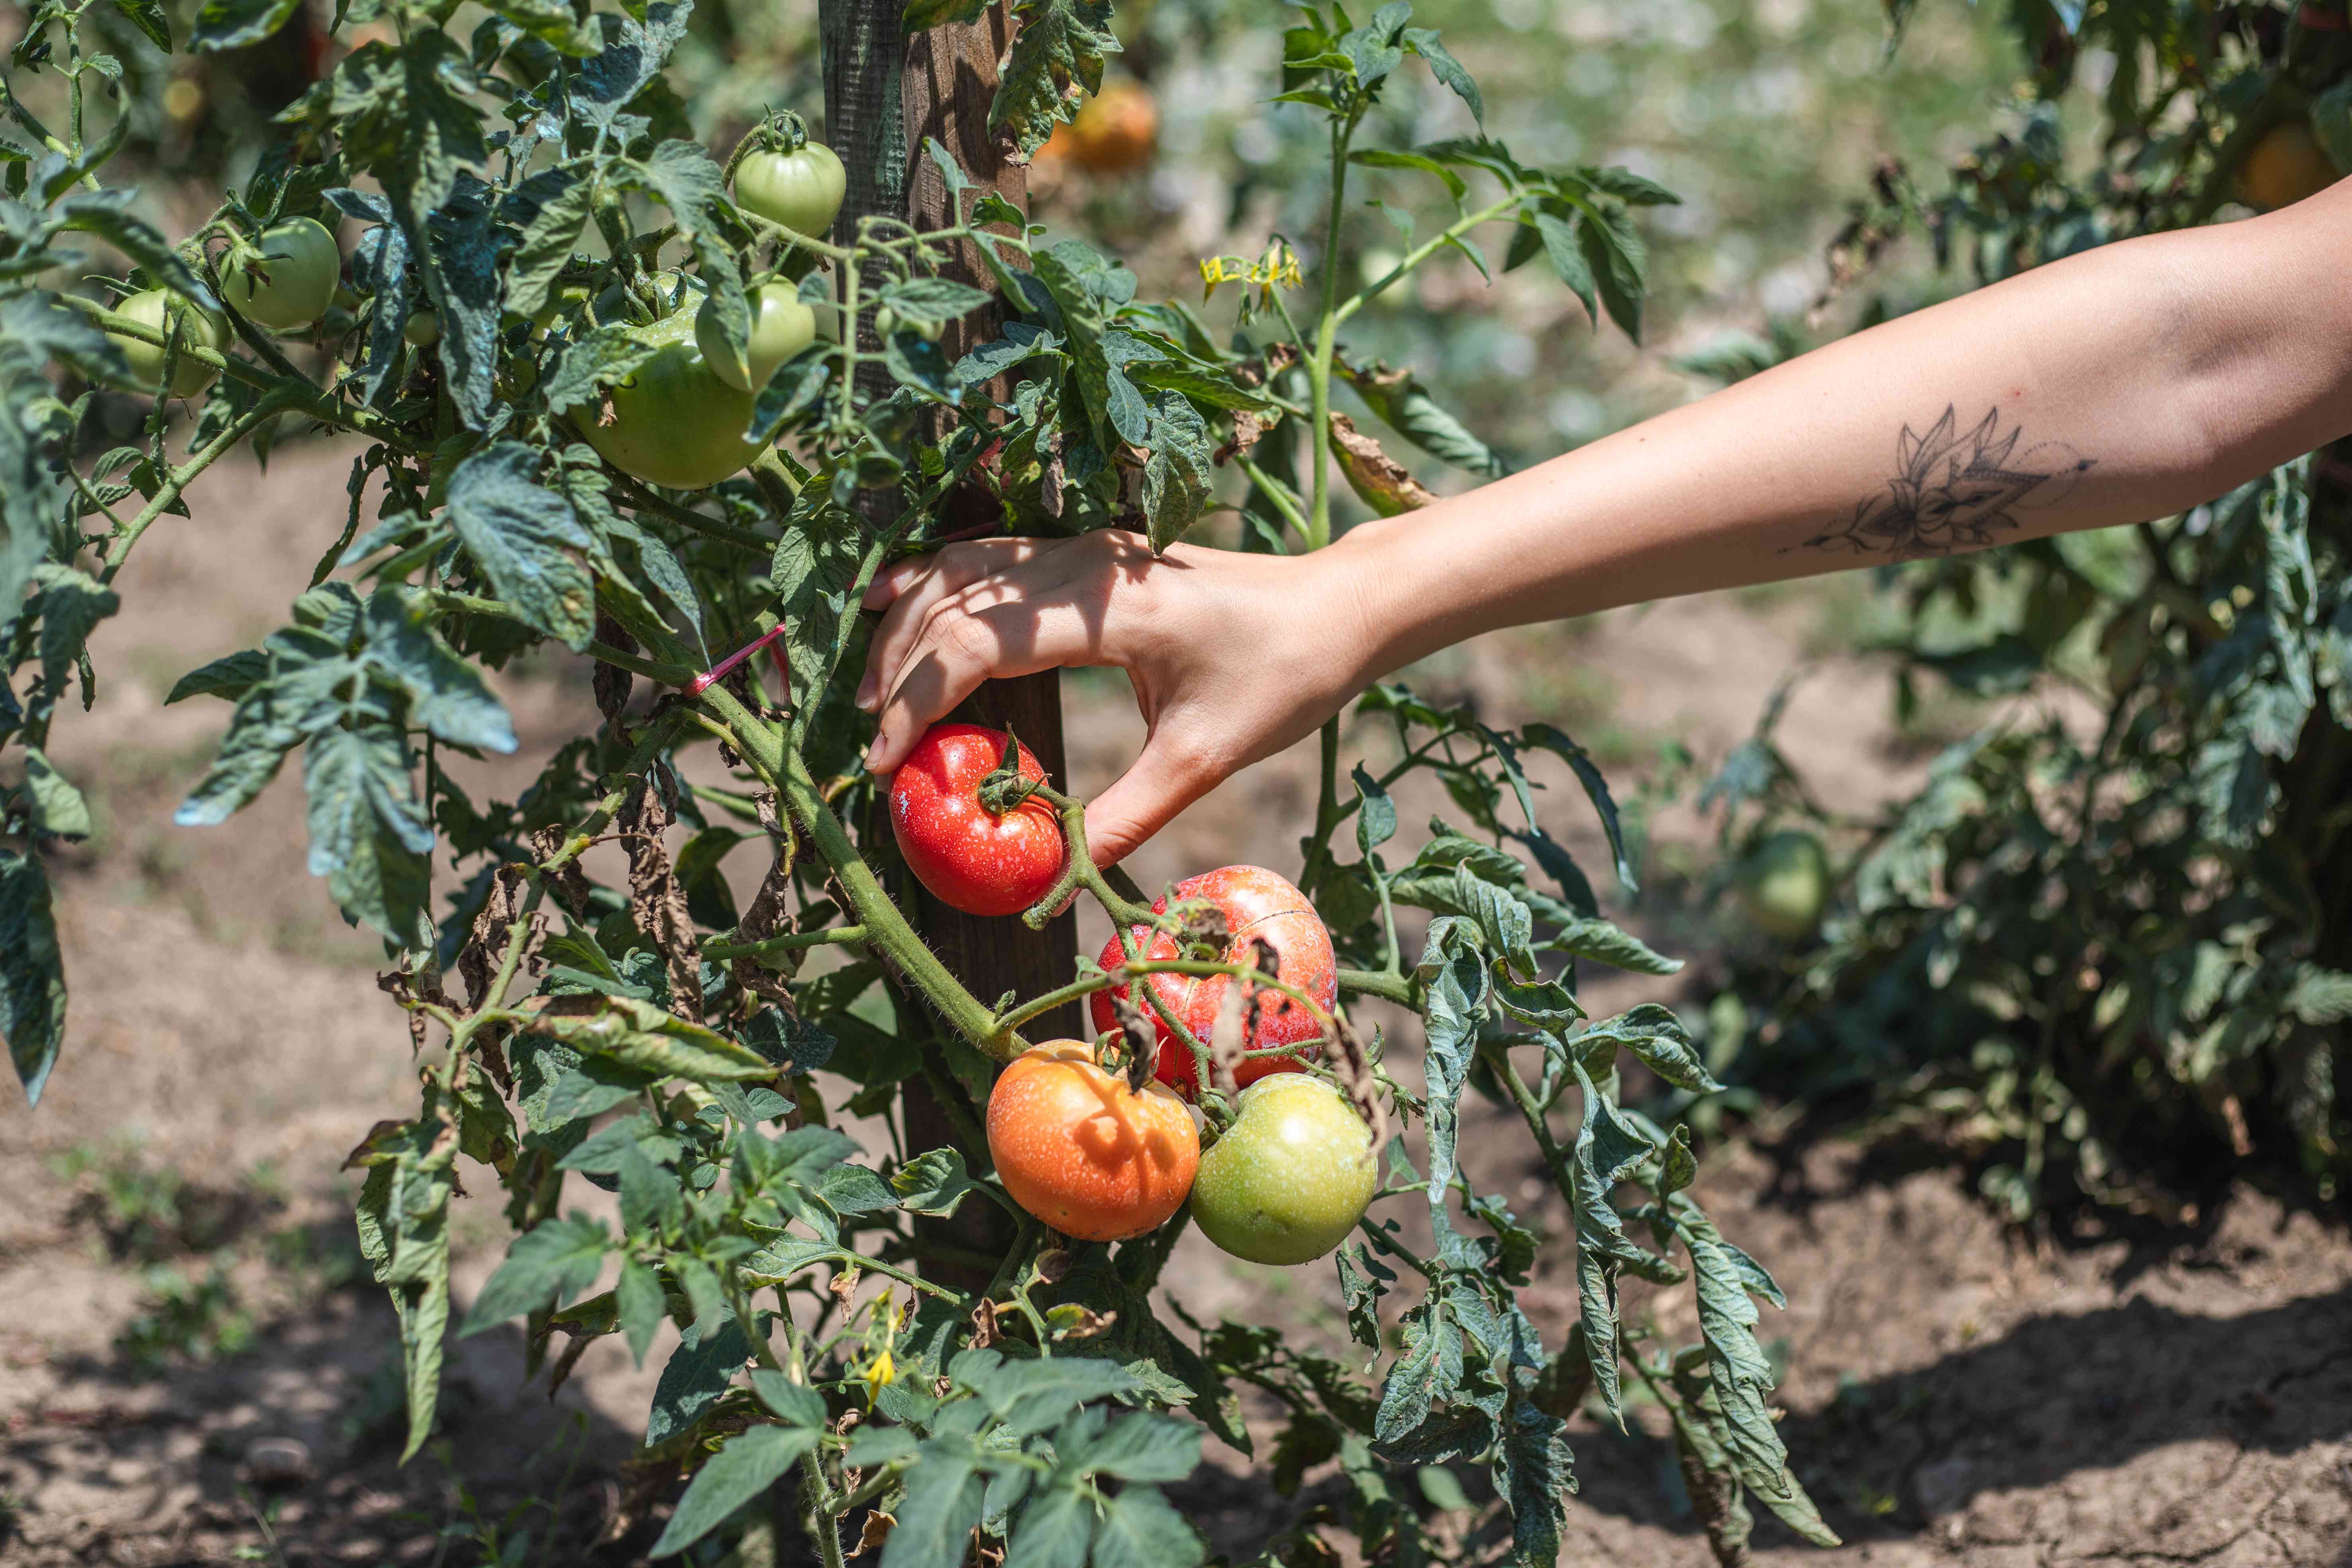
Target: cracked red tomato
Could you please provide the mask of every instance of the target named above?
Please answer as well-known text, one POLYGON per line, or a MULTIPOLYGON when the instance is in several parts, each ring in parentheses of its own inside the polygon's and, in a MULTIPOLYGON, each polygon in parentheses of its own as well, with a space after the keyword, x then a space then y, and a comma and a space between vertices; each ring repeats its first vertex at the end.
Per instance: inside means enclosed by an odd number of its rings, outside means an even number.
MULTIPOLYGON (((1336 1004, 1336 959, 1328 930, 1304 894, 1286 879, 1262 868, 1234 865, 1189 879, 1174 889, 1176 901, 1205 900, 1223 911, 1232 933, 1222 958, 1228 963, 1248 959, 1255 940, 1265 940, 1276 952, 1276 976, 1328 1009, 1336 1004)), ((1167 1011, 1206 1045, 1231 977, 1162 973, 1147 977, 1167 1011)), ((1260 990, 1250 1043, 1254 1049, 1290 1045, 1319 1037, 1322 1027, 1314 1014, 1276 991, 1260 990)), ((1154 1012, 1153 1024, 1160 1037, 1156 1076, 1189 1096, 1198 1091, 1196 1067, 1181 1040, 1173 1039, 1154 1012)), ((1296 1058, 1257 1058, 1244 1062, 1234 1077, 1244 1087, 1268 1073, 1300 1070, 1296 1058)), ((1124 986, 1093 994, 1089 1009, 1097 1032, 1118 1027, 1112 998, 1128 993, 1124 986)), ((1181 956, 1175 937, 1138 926, 1133 935, 1151 939, 1139 957, 1169 961, 1181 956)), ((1103 950, 1100 962, 1107 969, 1125 961, 1126 952, 1116 936, 1103 950)), ((1154 911, 1164 911, 1170 901, 1164 897, 1153 904, 1154 911)))
MULTIPOLYGON (((1065 864, 1066 851, 1060 823, 1050 803, 1034 795, 1003 815, 992 813, 981 802, 980 784, 1002 763, 1006 733, 965 722, 932 726, 892 777, 889 788, 890 818, 900 855, 922 886, 942 902, 967 914, 998 916, 1020 913, 1053 889, 1065 864)), ((1018 759, 1023 778, 1044 781, 1043 768, 1024 747, 1018 759)))
POLYGON ((1165 1087, 1150 1082, 1138 1093, 1122 1076, 1102 1070, 1090 1044, 1061 1039, 1034 1047, 1004 1068, 991 1092, 986 1131, 991 1157, 1006 1190, 1024 1210, 1054 1229, 1081 1240, 1112 1242, 1158 1228, 1182 1205, 1192 1185, 1200 1157, 1198 1130, 1190 1109, 1165 1087))

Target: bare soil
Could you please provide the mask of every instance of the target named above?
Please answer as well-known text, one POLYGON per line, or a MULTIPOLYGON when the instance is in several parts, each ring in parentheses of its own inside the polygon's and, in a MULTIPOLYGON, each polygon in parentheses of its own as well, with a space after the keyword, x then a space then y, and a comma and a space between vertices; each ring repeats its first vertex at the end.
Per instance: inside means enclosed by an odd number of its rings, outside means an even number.
MULTIPOLYGON (((75 1026, 42 1106, 0 1108, 0 1558, 11 1565, 482 1562, 477 1523, 528 1529, 551 1563, 634 1561, 626 1546, 590 1549, 615 1510, 662 1348, 643 1371, 606 1341, 556 1397, 525 1382, 515 1332, 453 1342, 444 1447, 400 1469, 390 1312, 355 1268, 341 1158, 373 1122, 410 1102, 408 1038, 370 977, 379 955, 303 877, 299 787, 283 781, 227 827, 192 832, 168 821, 226 716, 216 703, 160 706, 175 676, 269 629, 341 521, 343 461, 326 447, 285 451, 266 476, 227 466, 142 546, 95 653, 106 684, 96 711, 59 726, 59 763, 94 795, 100 832, 56 865, 75 1026), (201 1333, 243 1342, 205 1359, 179 1353, 159 1269, 221 1285, 201 1333)), ((2089 1223, 2061 1237, 2005 1231, 1973 1197, 1947 1152, 1811 1134, 1804 1142, 1726 1144, 1709 1152, 1697 1190, 1727 1232, 1775 1269, 1790 1300, 1760 1331, 1782 1360, 1788 1445, 1847 1547, 1815 1552, 1766 1521, 1758 1561, 2016 1568, 2053 1563, 2352 1566, 2352 1242, 2338 1225, 2242 1189, 2179 1222, 2089 1223)), ((1779 676, 1857 602, 1842 585, 1675 603, 1576 626, 1489 637, 1413 675, 1504 720, 1558 719, 1611 753, 1623 792, 1673 735, 1712 760, 1745 733, 1779 676)), ((1581 1423, 1565 1561, 1697 1567, 1708 1562, 1654 1409, 1633 1405, 1628 1433, 1581 1423)), ((1887 726, 1883 677, 1833 652, 1798 689, 1780 736, 1840 807, 1867 807, 1916 777, 1921 748, 1887 726)), ((1287 864, 1312 798, 1308 757, 1266 763, 1198 805, 1139 858, 1146 885, 1237 858, 1287 864)), ((1328 1274, 1239 1266, 1188 1237, 1170 1274, 1192 1310, 1278 1321, 1336 1347, 1342 1338, 1328 1274)), ((1242 1552, 1333 1492, 1323 1472, 1280 1498, 1242 1456, 1218 1446, 1180 1499, 1221 1551, 1242 1552)), ((1107 783, 1140 734, 1116 678, 1071 682, 1072 769, 1083 791, 1107 783)), ((1560 1226, 1521 1133, 1485 1110, 1465 1142, 1478 1177, 1552 1233, 1560 1226)), ((541 754, 587 709, 584 676, 553 669, 508 682, 527 759, 541 754)), ((479 1196, 458 1205, 459 1298, 479 1285, 505 1242, 495 1205, 479 1196)), ((1554 1339, 1575 1311, 1570 1248, 1548 1242, 1528 1307, 1554 1339)), ((1554 778, 1548 809, 1591 866, 1603 864, 1572 786, 1554 778)), ((1661 857, 1702 855, 1701 826, 1678 807, 1652 822, 1661 857)), ((1652 923, 1654 938, 1703 959, 1710 928, 1689 913, 1652 923)), ((1629 1313, 1687 1336, 1687 1304, 1629 1293, 1629 1313)), ((1685 996, 1683 980, 1597 984, 1603 1004, 1685 996)))

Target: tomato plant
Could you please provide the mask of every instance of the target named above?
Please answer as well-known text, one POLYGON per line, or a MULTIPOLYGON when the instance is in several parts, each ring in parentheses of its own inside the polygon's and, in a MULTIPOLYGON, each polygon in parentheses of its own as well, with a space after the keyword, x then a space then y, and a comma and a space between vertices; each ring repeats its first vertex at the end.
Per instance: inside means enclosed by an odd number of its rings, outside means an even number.
MULTIPOLYGON (((1329 933, 1302 891, 1278 874, 1257 867, 1226 867, 1183 881, 1152 905, 1153 914, 1166 914, 1171 900, 1204 903, 1222 918, 1229 937, 1222 955, 1228 963, 1247 960, 1261 942, 1274 952, 1273 973, 1327 1009, 1337 1001, 1335 962, 1329 933)), ((1189 1094, 1197 1092, 1202 1079, 1193 1047, 1208 1038, 1233 981, 1226 976, 1170 973, 1153 976, 1145 983, 1156 996, 1149 1012, 1160 1079, 1189 1094), (1191 1036, 1191 1046, 1169 1026, 1172 1023, 1191 1036)), ((1251 1024, 1256 1048, 1268 1054, 1248 1058, 1234 1069, 1235 1083, 1245 1086, 1267 1073, 1301 1070, 1301 1046, 1319 1039, 1324 1030, 1314 1016, 1278 992, 1264 991, 1255 995, 1251 1024)), ((1141 925, 1130 928, 1126 948, 1115 935, 1099 959, 1106 970, 1118 967, 1131 951, 1150 960, 1179 957, 1179 935, 1141 925)), ((1117 1005, 1129 998, 1128 986, 1096 994, 1089 1004, 1097 1031, 1118 1027, 1117 1005)))
MULTIPOLYGON (((352 1150, 361 1250, 397 1312, 410 1456, 435 1432, 448 1335, 519 1322, 551 1383, 599 1339, 664 1355, 619 1531, 635 1550, 776 1561, 788 1536, 838 1568, 851 1539, 887 1532, 883 1568, 960 1568, 975 1550, 1014 1562, 1199 1563, 1205 1548, 1159 1488, 1191 1471, 1204 1431, 1249 1451, 1238 1388, 1276 1396, 1281 1451, 1338 1457, 1333 1519, 1373 1561, 1554 1560, 1572 1474, 1566 1421, 1582 1405, 1621 1422, 1627 1367, 1665 1405, 1713 1498, 1753 1498, 1811 1540, 1831 1540, 1777 1436, 1755 1304, 1779 1288, 1695 1203, 1691 1136, 1622 1103, 1622 1060, 1696 1096, 1716 1087, 1679 1018, 1656 1004, 1591 1019, 1576 995, 1580 965, 1675 968, 1605 915, 1584 868, 1537 816, 1529 758, 1572 777, 1621 885, 1637 876, 1615 801, 1592 759, 1553 726, 1507 728, 1383 684, 1323 732, 1315 816, 1294 875, 1230 867, 1151 897, 1086 851, 1086 802, 977 754, 1032 858, 1017 933, 1086 898, 1124 940, 1049 984, 982 995, 908 916, 891 800, 923 779, 862 772, 868 723, 849 702, 866 591, 885 565, 973 532, 1128 529, 1156 551, 1238 504, 1252 549, 1321 549, 1346 518, 1333 476, 1393 507, 1427 498, 1399 459, 1491 468, 1492 455, 1423 388, 1353 370, 1343 336, 1369 299, 1342 218, 1368 198, 1410 228, 1377 288, 1446 257, 1547 268, 1593 321, 1639 330, 1645 211, 1674 197, 1625 168, 1527 163, 1490 133, 1396 145, 1403 99, 1440 93, 1483 129, 1476 81, 1410 6, 1288 11, 1276 92, 1322 126, 1329 217, 1307 264, 1279 242, 1208 300, 1149 299, 1112 256, 1032 225, 998 166, 1035 153, 1099 84, 1117 42, 1100 0, 1014 0, 995 91, 934 121, 995 139, 913 148, 922 188, 881 203, 904 121, 839 88, 874 60, 828 31, 829 110, 856 181, 781 111, 728 151, 689 142, 666 65, 686 32, 684 5, 480 7, 367 0, 248 180, 176 240, 141 217, 113 163, 131 107, 99 92, 81 0, 42 0, 17 45, 5 110, 37 151, 0 150, 0 602, 10 668, 0 734, 22 764, 0 798, 0 1026, 30 1097, 57 1068, 68 1005, 45 856, 91 830, 88 802, 49 756, 53 726, 96 698, 89 632, 119 609, 123 563, 215 463, 287 427, 321 433, 352 455, 347 497, 320 512, 313 575, 272 634, 187 673, 169 699, 223 703, 224 740, 177 818, 201 828, 299 773, 314 875, 386 952, 381 987, 409 1023, 417 1095, 352 1150), (1158 1291, 1184 1217, 1195 1110, 1230 1168, 1202 1196, 1228 1243, 1271 1257, 1328 1247, 1358 1355, 1342 1363, 1259 1325, 1190 1323, 1158 1291), (350 232, 348 295, 298 342, 220 306, 237 241, 310 218, 350 232), (453 763, 522 750, 499 678, 523 658, 585 668, 597 719, 544 752, 512 799, 481 798, 453 763), (1361 1161, 1319 1189, 1321 1214, 1275 1205, 1247 1152, 1297 1104, 1377 1150, 1387 1177, 1349 1230, 1361 1161), (1549 1184, 1540 1214, 1519 1218, 1460 1146, 1473 1083, 1517 1124, 1549 1184), (470 1301, 452 1292, 451 1247, 498 1191, 513 1242, 470 1301), (1477 1515, 1444 1528, 1397 1500, 1429 1465, 1484 1469, 1477 1515), (1099 995, 1119 1031, 1118 1071, 1024 1036, 1099 995), (1690 1293, 1690 1343, 1620 1313, 1626 1274, 1690 1293), (140 444, 83 456, 106 386, 149 386, 140 444), (1403 1010, 1423 1061, 1402 1081, 1349 1008, 1367 996, 1403 1010), (1574 1304, 1541 1324, 1520 1300, 1546 1241, 1574 1257, 1574 1304), (1441 781, 1454 815, 1403 846, 1391 788, 1415 774, 1441 781), (999 1213, 1010 1239, 975 1253, 940 1226, 999 1213), (1334 382, 1365 388, 1378 434, 1333 406, 1334 382), (782 292, 839 330, 803 341, 782 292), (1197 1097, 1191 1107, 1142 1072, 1149 1053, 1197 1097), (618 1196, 609 1218, 576 1206, 584 1184, 618 1196)), ((278 0, 211 0, 189 40, 204 54, 267 38, 293 14, 278 0)), ((859 2, 864 18, 951 47, 983 6, 859 2)), ((129 6, 154 48, 176 42, 162 12, 129 6)), ((1328 1549, 1289 1533, 1262 1545, 1275 1561, 1328 1549)))
MULTIPOLYGON (((1707 786, 1730 847, 1775 824, 1820 829, 1838 849, 1828 918, 1792 951, 1738 965, 1712 1011, 1725 1021, 1707 1048, 1742 1086, 1799 1095, 1864 1092, 1890 1124, 1947 1118, 1987 1200, 2014 1222, 2089 1204, 2147 1210, 2152 1189, 2202 1194, 2252 1165, 2329 1200, 2352 1178, 2352 1126, 2339 1086, 2352 1079, 2352 830, 2338 808, 2352 784, 2352 473, 2339 442, 2170 519, 1905 568, 1888 585, 1906 611, 1895 695, 1898 718, 1918 713, 1931 698, 2000 704, 1992 719, 1940 751, 1917 793, 1880 813, 1840 815, 1822 806, 1775 739, 1779 700, 1707 786), (2019 700, 2062 690, 2090 717, 2074 723, 2019 700)), ((2200 223, 2239 200, 2267 206, 2299 198, 2352 164, 2352 50, 2340 7, 2197 16, 2137 0, 2066 26, 2051 12, 2013 18, 2032 72, 2018 88, 2017 123, 1961 160, 1937 187, 1891 170, 1839 243, 1847 256, 1874 255, 1916 233, 1950 264, 1989 281, 2109 239, 2200 223), (2069 146, 2059 106, 2084 59, 2104 48, 2129 61, 2098 100, 2105 118, 2085 149, 2069 146)), ((1883 313, 1859 266, 1850 280, 1861 321, 1883 313)))
POLYGON ((1159 1228, 1186 1202, 1200 1159, 1198 1132, 1185 1105, 1164 1087, 1148 1080, 1139 1091, 1098 1066, 1093 1046, 1060 1040, 1035 1046, 1005 1068, 992 1089, 987 1113, 988 1152, 1008 1194, 1034 1218, 1073 1238, 1098 1242, 1128 1239, 1159 1228))
POLYGON ((965 913, 995 917, 1020 913, 1047 896, 1063 872, 1066 854, 1061 826, 1048 801, 1033 795, 1007 809, 992 810, 983 798, 982 784, 1003 766, 1022 781, 1040 783, 1045 778, 1041 763, 1003 732, 967 724, 947 722, 929 730, 890 780, 887 806, 897 847, 909 870, 935 898, 965 913))
POLYGON ((1368 1207, 1377 1184, 1377 1158, 1370 1129, 1337 1089, 1323 1080, 1299 1074, 1287 1074, 1252 1085, 1238 1095, 1234 1121, 1202 1159, 1191 1197, 1192 1215, 1206 1236, 1226 1252, 1262 1264, 1297 1265, 1326 1256, 1354 1231, 1368 1207))

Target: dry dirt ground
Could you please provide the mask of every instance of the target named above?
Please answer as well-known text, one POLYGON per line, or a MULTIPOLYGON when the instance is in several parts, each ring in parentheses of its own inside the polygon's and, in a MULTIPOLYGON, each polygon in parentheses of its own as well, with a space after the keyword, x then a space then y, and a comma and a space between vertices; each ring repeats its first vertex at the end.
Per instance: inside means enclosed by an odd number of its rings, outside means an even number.
MULTIPOLYGON (((96 653, 106 681, 96 711, 59 726, 58 761, 98 801, 100 834, 58 861, 74 1033, 40 1109, 0 1109, 0 1563, 479 1563, 483 1529, 526 1530, 545 1548, 509 1561, 572 1563, 618 1500, 615 1471, 641 1425, 653 1377, 605 1341, 556 1400, 522 1383, 520 1338, 499 1331, 452 1346, 446 1445, 399 1470, 388 1311, 355 1270, 342 1153, 411 1096, 405 1033, 370 984, 373 952, 303 877, 299 789, 283 782, 229 826, 195 833, 168 823, 226 717, 218 704, 159 705, 175 675, 274 626, 341 514, 343 464, 316 447, 208 479, 192 522, 170 521, 143 543, 96 653)), ((1725 1230, 1778 1272, 1790 1300, 1761 1331, 1785 1368, 1786 1435, 1801 1471, 1850 1545, 1825 1554, 1763 1525, 1761 1561, 1835 1564, 2352 1565, 2352 1245, 2339 1226, 2243 1190, 2184 1223, 2037 1237, 2004 1232, 1932 1149, 1903 1162, 1835 1138, 1714 1150, 1698 1187, 1725 1230)), ((1670 733, 1709 759, 1735 742, 1844 589, 1674 604, 1581 627, 1491 638, 1415 675, 1507 721, 1561 716, 1615 752, 1629 782, 1670 733)), ((1623 1435, 1583 1421, 1564 1562, 1699 1567, 1708 1562, 1652 1407, 1623 1435)), ((1829 657, 1793 701, 1781 737, 1838 806, 1861 807, 1902 787, 1919 754, 1885 728, 1883 686, 1853 660, 1829 657)), ((1287 864, 1312 786, 1302 757, 1265 763, 1190 812, 1137 868, 1146 884, 1234 858, 1287 864)), ((1337 1345, 1336 1287, 1327 1272, 1237 1266, 1191 1237, 1170 1272, 1193 1310, 1275 1319, 1337 1345)), ((1222 1551, 1243 1552, 1331 1491, 1325 1474, 1282 1499, 1236 1454, 1217 1446, 1180 1499, 1222 1551)), ((1072 767, 1082 790, 1104 784, 1139 735, 1115 680, 1072 683, 1072 767)), ((1497 1121, 1464 1140, 1478 1178, 1556 1230, 1524 1140, 1497 1121)), ((584 681, 568 673, 509 684, 526 756, 543 753, 585 708, 584 681)), ((480 1197, 459 1206, 460 1298, 479 1284, 504 1243, 496 1210, 480 1197)), ((1528 1307, 1554 1338, 1575 1310, 1570 1250, 1549 1245, 1528 1307)), ((1594 988, 1608 1005, 1679 994, 1671 981, 1594 988)), ((1691 1330, 1682 1301, 1628 1299, 1671 1333, 1691 1330)), ((1661 847, 1696 842, 1696 824, 1669 809, 1654 825, 1661 847)), ((1689 952, 1706 931, 1685 918, 1662 934, 1689 952)), ((1550 795, 1562 826, 1582 820, 1572 789, 1550 795)))

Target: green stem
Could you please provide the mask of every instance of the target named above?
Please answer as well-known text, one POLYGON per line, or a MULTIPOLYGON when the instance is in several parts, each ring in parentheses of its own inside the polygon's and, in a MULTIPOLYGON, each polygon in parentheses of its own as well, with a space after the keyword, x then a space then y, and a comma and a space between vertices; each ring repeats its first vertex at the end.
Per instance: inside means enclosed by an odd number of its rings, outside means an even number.
POLYGON ((1331 312, 1335 324, 1342 323, 1438 250, 1456 241, 1479 226, 1496 219, 1518 205, 1521 197, 1516 192, 1455 221, 1430 240, 1410 250, 1389 273, 1334 309, 1331 312))
POLYGON ((706 944, 699 949, 702 957, 716 961, 787 952, 796 952, 830 944, 859 944, 868 940, 865 926, 848 925, 816 931, 790 933, 752 942, 737 943, 719 942, 706 944))
POLYGON ((1054 1008, 1098 992, 1128 984, 1133 978, 1160 973, 1251 980, 1258 986, 1279 993, 1313 1015, 1327 1036, 1336 1032, 1336 1022, 1330 1013, 1304 991, 1249 963, 1213 960, 1157 960, 1131 959, 1117 966, 1076 980, 1013 1009, 997 1020, 1000 1029, 1009 1030, 1054 1008))
POLYGON ((1027 1048, 1027 1042, 999 1031, 993 1013, 963 987, 915 931, 865 861, 802 759, 772 726, 753 715, 723 686, 711 686, 698 700, 718 712, 738 738, 738 748, 776 790, 829 868, 851 910, 866 931, 866 942, 922 993, 950 1027, 982 1051, 1006 1061, 1027 1048))
POLYGON ((1338 970, 1336 978, 1339 990, 1344 994, 1370 995, 1410 1008, 1417 1009, 1419 1005, 1414 982, 1404 975, 1349 969, 1338 970))
POLYGON ((146 530, 177 500, 188 484, 266 421, 278 416, 299 396, 282 388, 265 395, 260 402, 176 467, 141 512, 121 532, 107 553, 100 581, 110 583, 121 568, 128 553, 146 530))
POLYGON ((1034 793, 1055 805, 1066 841, 1066 866, 1053 887, 1021 916, 1031 930, 1042 930, 1081 888, 1092 894, 1117 925, 1150 924, 1156 918, 1150 906, 1126 897, 1112 886, 1093 862, 1086 832, 1084 802, 1041 784, 1034 793))

